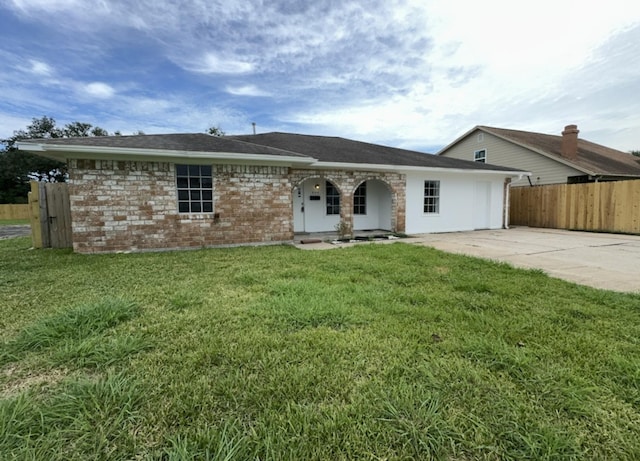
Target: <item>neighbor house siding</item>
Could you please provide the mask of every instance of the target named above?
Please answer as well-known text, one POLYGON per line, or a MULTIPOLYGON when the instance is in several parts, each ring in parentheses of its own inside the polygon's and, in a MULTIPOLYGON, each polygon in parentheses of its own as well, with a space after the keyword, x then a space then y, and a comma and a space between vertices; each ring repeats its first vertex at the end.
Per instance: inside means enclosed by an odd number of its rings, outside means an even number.
POLYGON ((75 251, 83 253, 189 248, 262 242, 292 241, 291 185, 286 167, 275 167, 239 165, 213 165, 214 213, 178 213, 174 164, 157 162, 71 160, 69 164, 73 243, 75 251))
MULTIPOLYGON (((530 178, 533 185, 539 185, 561 183, 567 183, 567 177, 584 175, 584 173, 540 154, 504 140, 488 133, 483 132, 482 141, 478 141, 478 129, 447 150, 443 155, 447 157, 474 161, 474 151, 486 149, 486 163, 495 165, 504 166, 533 173, 530 178)), ((515 177, 511 186, 515 187, 530 185, 526 176, 519 180, 515 177)))

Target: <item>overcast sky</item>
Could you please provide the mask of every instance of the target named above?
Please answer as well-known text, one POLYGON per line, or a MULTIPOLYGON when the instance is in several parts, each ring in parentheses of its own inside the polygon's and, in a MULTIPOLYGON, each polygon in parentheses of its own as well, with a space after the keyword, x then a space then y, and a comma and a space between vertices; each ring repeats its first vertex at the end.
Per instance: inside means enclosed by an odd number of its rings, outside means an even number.
POLYGON ((32 118, 46 115, 55 118, 60 125, 77 120, 127 134, 139 129, 147 133, 202 132, 214 124, 229 134, 251 133, 254 121, 258 132, 279 131, 337 136, 431 152, 435 152, 477 124, 557 134, 568 124, 577 123, 582 138, 623 150, 640 149, 640 3, 636 0, 538 0, 534 2, 491 0, 313 0, 237 0, 0 0, 0 139, 29 124, 32 118))

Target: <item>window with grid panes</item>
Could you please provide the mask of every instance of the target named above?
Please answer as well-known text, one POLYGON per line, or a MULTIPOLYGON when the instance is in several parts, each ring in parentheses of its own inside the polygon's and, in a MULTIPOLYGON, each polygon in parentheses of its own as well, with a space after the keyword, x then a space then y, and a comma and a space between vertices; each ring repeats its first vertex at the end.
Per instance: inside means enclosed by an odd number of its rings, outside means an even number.
POLYGON ((356 190, 353 197, 354 203, 354 211, 353 211, 355 215, 366 215, 366 183, 362 183, 356 190))
POLYGON ((178 196, 178 211, 181 213, 204 213, 213 212, 213 202, 212 167, 209 165, 176 165, 176 181, 178 196))
POLYGON ((486 149, 482 149, 474 152, 474 161, 484 163, 486 163, 486 158, 487 156, 486 149))
POLYGON ((439 202, 440 196, 439 192, 440 186, 440 181, 426 180, 424 183, 424 213, 428 213, 432 214, 439 213, 439 202))
POLYGON ((326 199, 326 215, 340 215, 340 194, 336 187, 330 182, 326 181, 325 185, 326 199))

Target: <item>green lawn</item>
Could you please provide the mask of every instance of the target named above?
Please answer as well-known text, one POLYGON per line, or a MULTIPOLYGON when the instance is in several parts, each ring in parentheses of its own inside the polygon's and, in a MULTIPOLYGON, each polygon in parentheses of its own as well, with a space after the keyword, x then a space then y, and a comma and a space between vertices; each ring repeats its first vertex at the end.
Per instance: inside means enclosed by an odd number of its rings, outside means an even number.
POLYGON ((6 219, 0 219, 0 226, 19 225, 29 225, 31 220, 27 219, 10 219, 12 220, 6 219))
POLYGON ((30 250, 29 238, 0 240, 0 459, 61 460, 111 459, 210 460, 373 460, 640 459, 640 296, 595 290, 552 279, 537 271, 528 271, 403 243, 362 245, 328 251, 302 251, 286 246, 158 253, 81 256, 65 250, 30 250))

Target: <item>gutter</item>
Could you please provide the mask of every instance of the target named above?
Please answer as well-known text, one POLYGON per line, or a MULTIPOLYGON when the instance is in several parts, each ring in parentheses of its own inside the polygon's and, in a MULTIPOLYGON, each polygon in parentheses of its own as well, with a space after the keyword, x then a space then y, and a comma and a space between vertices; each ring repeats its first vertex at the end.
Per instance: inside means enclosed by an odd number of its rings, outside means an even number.
POLYGON ((448 172, 476 174, 506 175, 521 178, 524 176, 531 176, 530 172, 514 170, 498 170, 476 169, 470 169, 443 167, 413 166, 409 165, 368 164, 364 163, 355 163, 327 162, 317 161, 309 166, 312 168, 321 169, 338 169, 361 170, 386 171, 403 172, 448 172))
POLYGON ((233 162, 245 162, 256 163, 265 162, 271 164, 300 165, 309 165, 319 160, 311 157, 293 156, 283 156, 267 154, 259 154, 224 152, 189 151, 110 147, 62 145, 19 142, 15 144, 18 149, 62 161, 74 159, 117 160, 134 161, 142 159, 150 161, 164 161, 173 160, 180 162, 186 160, 220 160, 226 163, 233 162))

